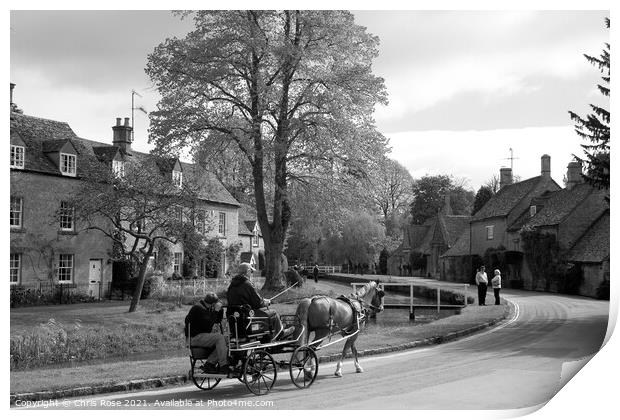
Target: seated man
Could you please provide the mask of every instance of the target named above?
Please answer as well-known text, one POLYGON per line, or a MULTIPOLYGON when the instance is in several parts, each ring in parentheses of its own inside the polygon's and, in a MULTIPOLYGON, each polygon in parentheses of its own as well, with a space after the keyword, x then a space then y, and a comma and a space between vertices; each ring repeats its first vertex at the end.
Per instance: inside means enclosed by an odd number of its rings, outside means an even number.
POLYGON ((272 341, 283 338, 287 336, 294 331, 293 327, 283 329, 282 323, 276 311, 265 308, 272 302, 268 299, 263 299, 257 292, 251 282, 251 273, 256 270, 248 263, 241 263, 238 270, 238 274, 232 279, 229 287, 227 293, 228 306, 241 306, 247 304, 252 308, 257 316, 268 317, 271 329, 274 333, 272 341))
POLYGON ((215 349, 209 356, 205 365, 210 367, 209 372, 224 374, 228 374, 228 348, 224 337, 222 333, 212 331, 215 324, 220 322, 222 318, 222 304, 214 292, 208 292, 205 297, 191 308, 185 319, 185 336, 188 337, 188 326, 190 337, 190 346, 199 347, 215 347, 215 349), (219 367, 216 368, 215 361, 219 362, 219 367))

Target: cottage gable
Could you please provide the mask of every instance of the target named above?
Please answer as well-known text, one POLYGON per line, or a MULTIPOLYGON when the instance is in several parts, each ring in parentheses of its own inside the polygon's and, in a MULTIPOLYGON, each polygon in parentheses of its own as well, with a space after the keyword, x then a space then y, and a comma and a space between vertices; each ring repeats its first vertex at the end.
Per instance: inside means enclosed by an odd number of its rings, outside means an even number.
POLYGON ((577 242, 567 254, 565 258, 568 261, 590 263, 600 263, 610 258, 610 211, 606 210, 577 242))

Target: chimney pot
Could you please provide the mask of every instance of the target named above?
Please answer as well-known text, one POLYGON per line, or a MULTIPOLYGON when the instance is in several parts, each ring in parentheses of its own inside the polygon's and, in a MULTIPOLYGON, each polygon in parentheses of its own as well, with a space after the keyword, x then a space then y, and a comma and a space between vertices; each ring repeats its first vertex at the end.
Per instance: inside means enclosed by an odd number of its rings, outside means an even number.
POLYGON ((576 185, 582 182, 583 180, 582 167, 580 163, 575 161, 573 161, 568 164, 567 170, 567 174, 566 189, 572 189, 576 185))
POLYGON ((116 126, 120 126, 121 124, 121 118, 119 117, 120 118, 116 118, 116 126))
POLYGON ((129 121, 130 119, 129 117, 125 117, 124 124, 124 126, 129 127, 130 125, 129 121))
POLYGON ((113 145, 114 145, 120 148, 124 151, 127 152, 131 151, 132 135, 132 128, 129 124, 129 118, 127 117, 122 125, 122 118, 116 118, 116 126, 112 127, 113 131, 113 145))

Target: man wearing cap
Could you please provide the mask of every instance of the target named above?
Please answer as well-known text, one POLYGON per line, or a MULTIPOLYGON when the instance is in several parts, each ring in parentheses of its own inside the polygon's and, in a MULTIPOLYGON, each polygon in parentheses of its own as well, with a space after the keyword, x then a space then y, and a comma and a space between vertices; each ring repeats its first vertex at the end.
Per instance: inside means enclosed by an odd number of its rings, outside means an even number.
POLYGON ((224 337, 221 332, 213 332, 213 326, 221 321, 223 313, 222 308, 222 304, 214 292, 208 292, 205 297, 191 308, 185 319, 185 335, 187 339, 189 333, 191 346, 200 347, 215 347, 215 349, 209 356, 205 364, 209 372, 215 372, 223 374, 228 374, 228 348, 224 337), (215 365, 216 361, 220 367, 215 365))
POLYGON ((251 274, 256 270, 248 263, 240 263, 238 273, 232 280, 227 291, 227 296, 228 306, 237 306, 248 305, 254 310, 256 315, 269 318, 270 326, 274 334, 272 340, 283 338, 293 332, 294 328, 283 329, 282 323, 277 312, 266 308, 270 305, 271 301, 260 296, 252 284, 251 279, 251 274))

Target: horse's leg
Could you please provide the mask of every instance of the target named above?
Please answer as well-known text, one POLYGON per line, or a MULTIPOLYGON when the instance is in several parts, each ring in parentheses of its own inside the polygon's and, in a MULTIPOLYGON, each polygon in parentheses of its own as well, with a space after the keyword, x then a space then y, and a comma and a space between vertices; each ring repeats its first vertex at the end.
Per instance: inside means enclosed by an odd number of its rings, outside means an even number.
POLYGON ((361 366, 358 361, 358 353, 355 344, 356 338, 357 340, 357 335, 351 338, 351 350, 354 357, 354 364, 356 369, 356 373, 362 373, 364 372, 362 367, 361 366))
POLYGON ((334 375, 338 377, 342 377, 342 369, 343 361, 346 355, 348 349, 351 345, 351 342, 352 338, 350 338, 346 340, 346 341, 341 354, 341 357, 337 365, 334 375))

